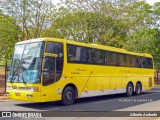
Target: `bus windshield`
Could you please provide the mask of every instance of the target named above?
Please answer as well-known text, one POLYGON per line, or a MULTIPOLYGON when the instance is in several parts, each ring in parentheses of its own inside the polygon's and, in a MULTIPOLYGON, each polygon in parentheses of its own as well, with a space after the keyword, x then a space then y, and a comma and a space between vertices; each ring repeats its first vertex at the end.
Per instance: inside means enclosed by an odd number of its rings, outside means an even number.
POLYGON ((32 83, 40 83, 40 74, 41 68, 42 56, 44 47, 44 43, 42 42, 34 42, 36 43, 31 43, 16 45, 14 51, 12 58, 10 73, 7 81, 14 82, 32 83))

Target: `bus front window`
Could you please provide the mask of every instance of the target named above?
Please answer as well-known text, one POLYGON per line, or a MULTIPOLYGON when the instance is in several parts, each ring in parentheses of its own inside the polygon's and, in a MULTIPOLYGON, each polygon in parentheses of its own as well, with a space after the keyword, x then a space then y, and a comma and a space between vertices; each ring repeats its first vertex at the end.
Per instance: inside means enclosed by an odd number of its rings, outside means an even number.
POLYGON ((40 77, 41 65, 43 49, 43 42, 37 42, 33 43, 30 43, 18 45, 15 46, 15 48, 12 59, 11 68, 10 74, 8 78, 8 81, 12 82, 16 82, 33 83, 40 83, 40 77))

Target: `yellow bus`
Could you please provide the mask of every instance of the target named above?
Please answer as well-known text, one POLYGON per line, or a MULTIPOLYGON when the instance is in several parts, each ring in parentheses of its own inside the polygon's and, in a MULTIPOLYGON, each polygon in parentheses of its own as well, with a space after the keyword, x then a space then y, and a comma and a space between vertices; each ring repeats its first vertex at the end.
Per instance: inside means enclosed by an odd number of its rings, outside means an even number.
POLYGON ((122 93, 126 93, 127 96, 138 95, 140 94, 142 90, 148 90, 154 87, 154 70, 153 59, 150 54, 143 54, 131 52, 123 49, 112 47, 94 44, 89 44, 77 42, 74 41, 55 38, 37 38, 16 43, 13 54, 11 62, 10 73, 7 80, 7 93, 8 97, 17 100, 36 102, 61 101, 65 105, 69 105, 73 103, 75 99, 85 97, 105 95, 111 94, 122 93))

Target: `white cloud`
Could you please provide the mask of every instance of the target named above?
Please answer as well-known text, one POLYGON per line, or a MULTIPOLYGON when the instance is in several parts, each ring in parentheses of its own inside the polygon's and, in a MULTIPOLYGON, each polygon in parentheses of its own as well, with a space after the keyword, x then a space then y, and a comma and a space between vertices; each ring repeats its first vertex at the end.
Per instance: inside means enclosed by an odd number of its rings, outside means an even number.
POLYGON ((151 5, 152 5, 156 2, 160 2, 160 0, 146 0, 146 2, 150 4, 151 5))
MULTIPOLYGON (((160 2, 160 0, 146 0, 146 2, 150 4, 151 5, 152 5, 156 2, 160 2)), ((59 0, 51 0, 55 5, 61 1, 59 0)))
POLYGON ((51 0, 55 5, 61 1, 59 0, 51 0))

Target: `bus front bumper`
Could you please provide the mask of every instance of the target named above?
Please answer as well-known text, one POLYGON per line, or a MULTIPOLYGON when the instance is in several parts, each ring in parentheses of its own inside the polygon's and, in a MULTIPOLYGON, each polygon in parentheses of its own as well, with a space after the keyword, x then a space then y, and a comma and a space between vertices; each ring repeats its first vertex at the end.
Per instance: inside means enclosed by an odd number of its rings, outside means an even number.
POLYGON ((16 100, 24 101, 33 102, 41 102, 41 92, 35 92, 25 91, 21 91, 15 90, 17 91, 11 90, 7 90, 7 94, 8 98, 16 100))

